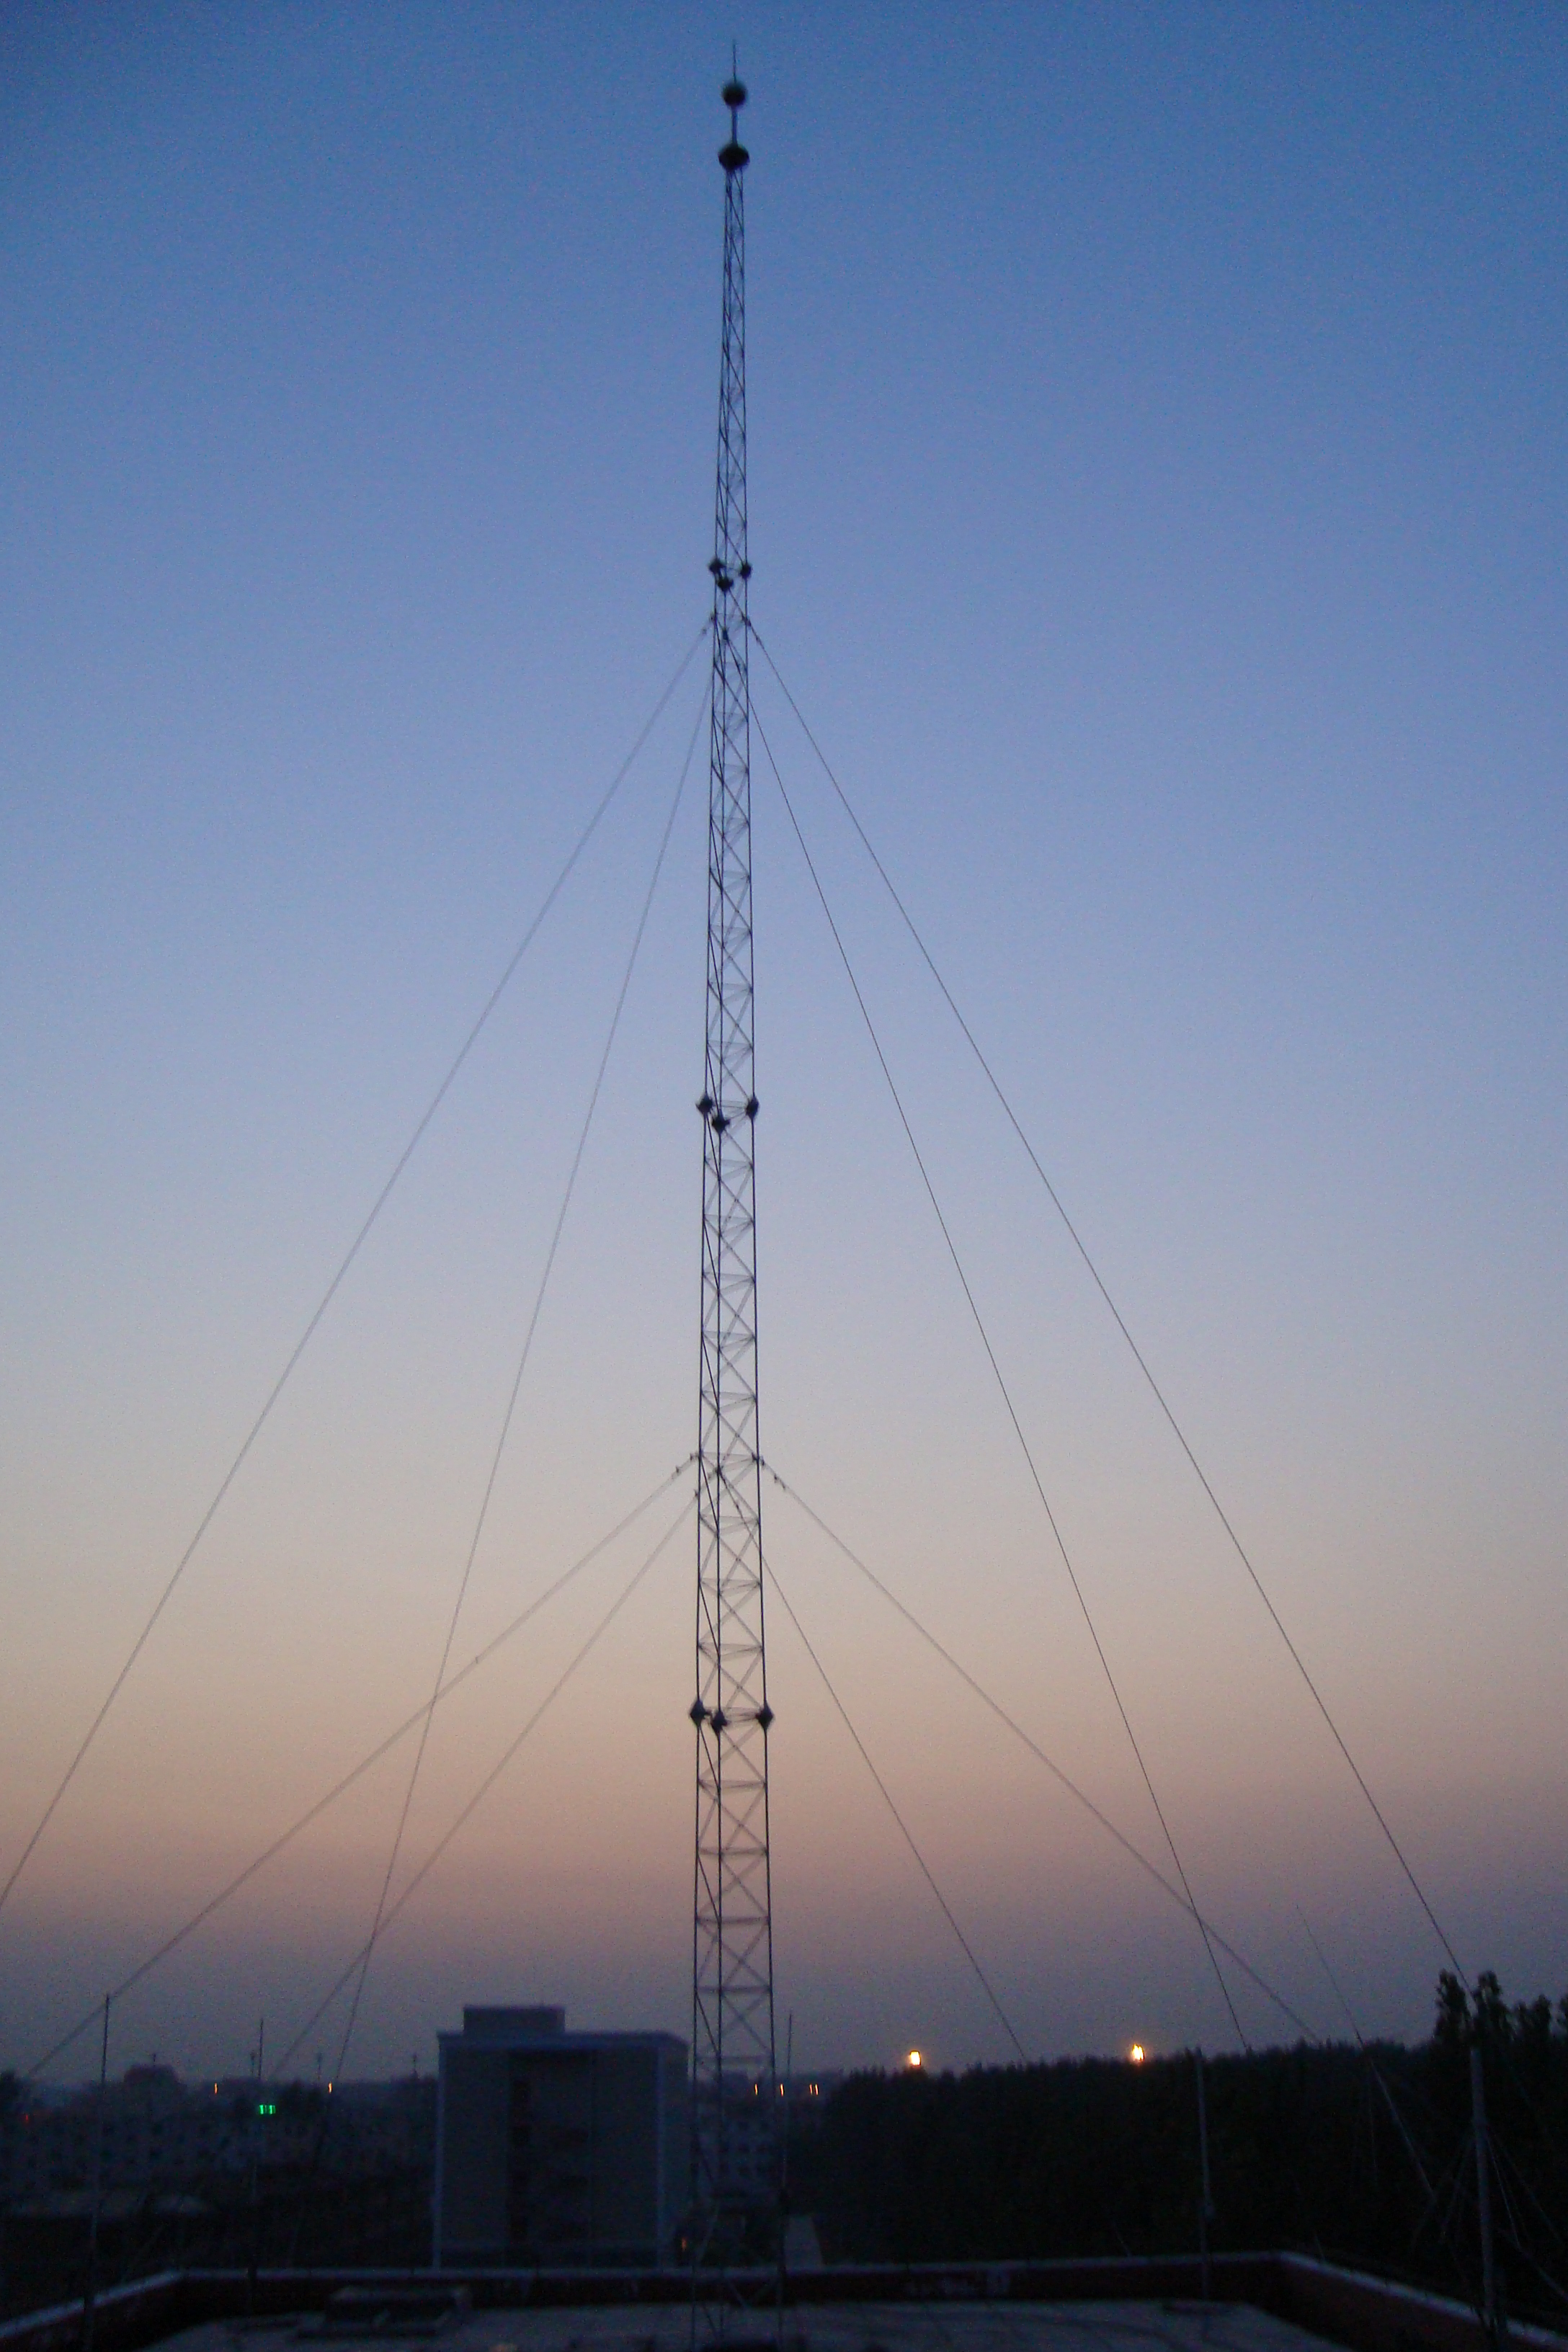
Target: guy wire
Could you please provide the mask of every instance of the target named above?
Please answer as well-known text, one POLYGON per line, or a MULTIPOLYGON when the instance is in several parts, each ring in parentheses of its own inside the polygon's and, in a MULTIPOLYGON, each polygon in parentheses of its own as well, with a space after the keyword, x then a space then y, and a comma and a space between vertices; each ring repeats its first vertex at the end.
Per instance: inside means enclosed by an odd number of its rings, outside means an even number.
POLYGON ((898 1806, 869 1754, 818 1654, 809 1639, 771 1560, 764 1564, 767 1575, 829 1697, 983 1990, 1022 2063, 1029 2063, 1028 2054, 898 1806))
MULTIPOLYGON (((264 1867, 298 1837, 420 1723, 432 1703, 428 1701, 417 1708, 190 1917, 113 1990, 110 1999, 119 2001, 151 1973, 264 1867)), ((437 1695, 435 1705, 447 1698, 640 1517, 691 1466, 696 1457, 690 1454, 654 1486, 604 1536, 597 1540, 450 1677, 437 1695)), ((24 2082, 35 2080, 100 2018, 100 2004, 96 2004, 22 2074, 24 2082)))
POLYGON ((694 1501, 688 1502, 626 1583, 521 1729, 398 1895, 385 1910, 372 1938, 353 1958, 278 2062, 279 2071, 299 2050, 339 1992, 342 1990, 379 1938, 395 1921, 445 1852, 630 1599, 695 1508, 694 1501))
POLYGON ((197 1549, 385 1204, 560 893, 690 664, 710 625, 706 618, 569 855, 525 933, 468 1033, 316 1307, 233 1459, 16 1863, 0 1889, 0 1911, 5 1904, 80 1767, 197 1549))
POLYGON ((770 1477, 902 1619, 1146 1875, 1200 1927, 1308 2042, 1320 2046, 1322 2039, 1230 1941, 1198 1912, 1191 1898, 1173 1884, 1047 1752, 981 1683, 770 1463, 763 1464, 770 1477))
POLYGON ((431 1703, 426 1713, 366 1944, 364 1963, 355 1986, 334 2074, 342 2076, 382 1917, 385 1906, 426 1748, 435 1699, 445 1675, 562 1237, 670 840, 710 697, 704 691, 660 839, 563 1191, 452 1609, 435 1678, 431 1703))
POLYGON ((1250 2047, 1201 1913, 1197 1908, 1178 1849, 1041 1476, 892 1074, 764 730, 753 712, 752 719, 824 914, 998 1388, 1147 1792, 1199 1932, 1212 1970, 1242 2048, 1250 2047))
POLYGON ((1204 1468, 845 791, 754 625, 751 634, 1169 1425, 1337 1746, 1395 1860, 1456 1970, 1467 1983, 1466 1971, 1204 1468))

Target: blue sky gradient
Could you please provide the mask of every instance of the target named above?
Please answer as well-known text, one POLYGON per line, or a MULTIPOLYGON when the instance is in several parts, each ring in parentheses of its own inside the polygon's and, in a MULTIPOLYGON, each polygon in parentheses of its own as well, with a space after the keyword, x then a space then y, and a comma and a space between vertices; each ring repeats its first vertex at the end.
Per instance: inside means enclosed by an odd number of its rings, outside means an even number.
MULTIPOLYGON (((9 9, 0 31, 0 1855, 15 1854, 461 1037, 706 611, 719 282, 718 85, 732 37, 752 88, 748 184, 753 610, 1470 1967, 1564 1990, 1564 19, 1558 10, 1194 5, 9 9)), ((447 1616, 656 845, 700 701, 700 662, 487 1031, 220 1514, 1 1924, 0 2063, 25 2063, 422 1696, 447 1616)), ((771 682, 754 677, 758 710, 804 824, 1199 1896, 1321 2032, 1342 2030, 1303 1912, 1370 2031, 1422 2032, 1441 1954, 771 682)), ((783 1471, 1152 1853, 1157 1831, 759 748, 755 756, 764 1446, 783 1471)), ((434 1874, 378 1958, 355 2066, 399 2064, 468 1998, 564 1999, 577 2015, 681 2029, 689 1952, 690 1540, 680 1538, 434 1874)), ((454 1654, 467 1655, 690 1448, 694 1432, 703 904, 701 762, 688 784, 454 1654)), ((778 1496, 767 1544, 824 1659, 1029 2046, 1044 2053, 1194 2040, 1230 2031, 1199 1948, 778 1496)), ((916 2040, 945 2062, 1007 2047, 786 1624, 775 1612, 773 1748, 780 2004, 817 2064, 881 2059, 916 2040)), ((156 2047, 201 2073, 298 2029, 364 1932, 401 1792, 395 1762, 331 1816, 125 2006, 131 2053, 156 2047)), ((410 1832, 415 1866, 637 1564, 635 1543, 586 1575, 440 1720, 410 1832)))

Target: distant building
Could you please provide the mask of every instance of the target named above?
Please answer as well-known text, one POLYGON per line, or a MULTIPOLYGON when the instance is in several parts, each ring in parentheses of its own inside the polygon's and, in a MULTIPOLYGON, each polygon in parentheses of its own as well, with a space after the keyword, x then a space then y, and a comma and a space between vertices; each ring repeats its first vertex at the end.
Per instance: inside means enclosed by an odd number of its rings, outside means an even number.
POLYGON ((0 2204, 87 2192, 101 2146, 102 2186, 110 2191, 172 2185, 192 2175, 236 2168, 247 2160, 252 2129, 226 2099, 196 2100, 187 2094, 172 2068, 138 2064, 100 2095, 95 2085, 47 2105, 24 2092, 0 2126, 0 2204))
MULTIPOLYGON (((771 2098, 765 2085, 747 2077, 738 2076, 726 2082, 721 2122, 722 2146, 710 2145, 708 2159, 728 2185, 728 2190, 760 2210, 775 2206, 779 2191, 784 2113, 781 2084, 771 2098)), ((716 2140, 719 2134, 710 2113, 704 2129, 716 2140)))
POLYGON ((562 2009, 465 2007, 462 2032, 440 2034, 434 2246, 435 2265, 647 2266, 669 2261, 688 2200, 687 2045, 662 2032, 567 2032, 562 2009))
POLYGON ((306 2084, 230 2077, 185 2087, 171 2067, 155 2065, 132 2065, 121 2082, 48 2095, 20 2086, 0 2121, 0 2210, 88 2193, 101 2147, 102 2189, 109 2194, 171 2191, 247 2172, 308 2166, 317 2173, 364 2174, 428 2167, 433 2150, 431 2084, 416 2082, 338 2084, 336 2098, 306 2084))

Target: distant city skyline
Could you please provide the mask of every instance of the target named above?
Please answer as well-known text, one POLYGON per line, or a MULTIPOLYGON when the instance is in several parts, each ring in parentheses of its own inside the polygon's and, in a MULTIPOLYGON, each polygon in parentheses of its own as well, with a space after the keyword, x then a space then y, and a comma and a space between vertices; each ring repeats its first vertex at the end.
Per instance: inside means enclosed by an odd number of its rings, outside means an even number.
MULTIPOLYGON (((694 5, 646 19, 604 8, 402 5, 233 16, 21 5, 0 25, 0 1880, 9 1872, 342 1255, 707 609, 724 118, 717 99, 736 41, 750 95, 752 610, 1468 1971, 1494 1967, 1511 1996, 1565 1990, 1564 201, 1568 24, 1556 12, 694 5)), ((0 2067, 27 2067, 428 1696, 656 848, 701 705, 700 657, 563 888, 268 1420, 0 1919, 0 2067)), ((1235 2031, 1191 1925, 834 1549, 819 1516, 1151 1860, 1171 1859, 772 777, 753 750, 764 1546, 788 1600, 1022 2045, 1038 2054, 1235 2045, 1235 2031)), ((1200 1907, 1320 2034, 1423 2033, 1444 1953, 762 659, 753 694, 1200 1907)), ((394 1900, 538 1709, 540 1721, 377 1947, 346 2062, 351 2078, 431 2063, 464 2002, 565 2002, 574 2019, 689 2035, 692 1534, 677 1481, 437 1713, 394 1900), (551 1691, 641 1562, 668 1538, 577 1672, 551 1691)), ((695 1434, 704 879, 701 756, 690 776, 559 1245, 453 1651, 463 1666, 689 1455, 695 1434)), ((787 1613, 770 1601, 776 1962, 795 2068, 1007 2059, 1015 2051, 787 1613)), ((363 1942, 399 1807, 406 1739, 168 1958, 112 2017, 111 2072, 154 2049, 188 2079, 244 2073, 258 2019, 306 2076, 343 2034, 346 1996, 309 2021, 363 1942)), ((1295 2029, 1226 1962, 1249 2040, 1295 2029)), ((85 2035, 52 2073, 96 2072, 85 2035)))

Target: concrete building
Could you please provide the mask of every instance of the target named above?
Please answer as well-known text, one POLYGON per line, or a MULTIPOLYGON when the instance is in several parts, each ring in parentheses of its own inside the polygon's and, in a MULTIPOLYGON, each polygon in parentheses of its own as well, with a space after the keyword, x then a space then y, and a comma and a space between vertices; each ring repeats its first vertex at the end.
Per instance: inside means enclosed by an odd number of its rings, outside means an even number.
POLYGON ((465 2007, 462 2032, 440 2033, 434 2245, 435 2265, 647 2266, 668 2262, 688 2199, 689 2144, 686 2044, 660 2032, 567 2032, 562 2009, 465 2007))

